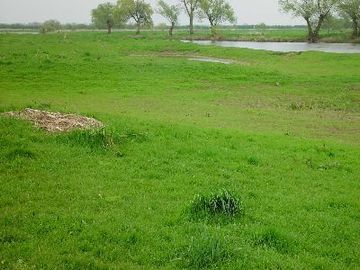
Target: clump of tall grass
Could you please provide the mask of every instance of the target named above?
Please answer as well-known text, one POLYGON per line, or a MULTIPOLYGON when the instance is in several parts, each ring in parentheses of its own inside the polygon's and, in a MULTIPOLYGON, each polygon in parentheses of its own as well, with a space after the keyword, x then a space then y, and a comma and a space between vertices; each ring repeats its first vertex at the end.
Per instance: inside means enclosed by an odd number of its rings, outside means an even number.
POLYGON ((258 166, 260 164, 259 160, 255 157, 252 156, 247 159, 248 164, 254 166, 258 166))
POLYGON ((91 148, 92 149, 106 149, 111 147, 115 145, 120 139, 116 133, 107 131, 104 129, 96 129, 92 130, 77 130, 72 132, 66 133, 68 134, 58 136, 59 141, 64 141, 72 145, 78 145, 91 148))
POLYGON ((228 250, 224 242, 221 238, 212 236, 208 233, 204 233, 197 237, 192 237, 190 243, 185 252, 183 256, 183 261, 186 268, 191 269, 206 269, 211 266, 213 267, 218 265, 228 260, 231 254, 228 250))
POLYGON ((196 219, 206 218, 210 217, 221 216, 234 217, 243 213, 243 208, 240 199, 235 196, 227 190, 223 189, 216 193, 212 193, 208 195, 197 194, 191 202, 188 208, 188 211, 191 218, 196 219))
POLYGON ((26 149, 21 148, 17 148, 10 151, 6 154, 6 158, 10 160, 11 160, 18 158, 22 158, 33 159, 37 156, 36 155, 33 151, 26 149))
POLYGON ((271 248, 276 250, 279 252, 283 253, 287 253, 291 252, 292 248, 287 238, 274 229, 268 229, 266 230, 260 234, 258 234, 255 238, 254 244, 257 246, 261 246, 265 248, 271 248))
POLYGON ((140 143, 145 142, 147 138, 146 134, 132 131, 127 131, 123 133, 112 131, 105 129, 89 129, 85 130, 78 130, 72 131, 68 133, 58 135, 57 138, 58 141, 67 143, 74 146, 81 146, 90 148, 94 150, 99 149, 99 150, 103 149, 104 150, 113 148, 127 142, 135 142, 140 143))

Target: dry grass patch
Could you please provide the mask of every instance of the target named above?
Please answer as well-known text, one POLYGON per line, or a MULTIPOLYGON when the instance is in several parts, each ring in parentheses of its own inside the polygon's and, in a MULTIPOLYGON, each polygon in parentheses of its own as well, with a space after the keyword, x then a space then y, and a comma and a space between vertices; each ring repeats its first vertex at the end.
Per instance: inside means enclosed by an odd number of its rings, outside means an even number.
POLYGON ((103 123, 95 119, 79 115, 73 114, 65 114, 57 112, 52 112, 26 108, 25 110, 19 111, 14 112, 14 111, 4 113, 3 115, 20 119, 31 121, 34 125, 43 129, 49 132, 65 132, 77 129, 93 129, 100 128, 104 127, 103 123))

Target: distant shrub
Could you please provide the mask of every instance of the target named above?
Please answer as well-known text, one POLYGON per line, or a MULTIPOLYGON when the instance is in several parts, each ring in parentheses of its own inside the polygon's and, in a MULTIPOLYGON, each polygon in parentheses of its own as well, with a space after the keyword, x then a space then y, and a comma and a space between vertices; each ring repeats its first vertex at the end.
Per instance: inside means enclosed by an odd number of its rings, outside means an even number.
POLYGON ((61 28, 61 23, 59 21, 55 20, 47 20, 49 21, 45 21, 40 27, 40 33, 46 34, 44 33, 59 31, 61 28))
POLYGON ((242 213, 243 211, 240 200, 228 191, 224 189, 216 193, 213 193, 209 195, 201 195, 199 194, 195 196, 188 209, 189 213, 192 218, 200 218, 208 216, 215 216, 217 215, 234 217, 235 216, 242 213))
POLYGON ((217 237, 212 236, 207 233, 205 233, 196 238, 192 238, 190 243, 184 255, 185 267, 189 269, 206 269, 211 266, 213 267, 227 260, 230 256, 230 252, 228 251, 224 242, 217 237))

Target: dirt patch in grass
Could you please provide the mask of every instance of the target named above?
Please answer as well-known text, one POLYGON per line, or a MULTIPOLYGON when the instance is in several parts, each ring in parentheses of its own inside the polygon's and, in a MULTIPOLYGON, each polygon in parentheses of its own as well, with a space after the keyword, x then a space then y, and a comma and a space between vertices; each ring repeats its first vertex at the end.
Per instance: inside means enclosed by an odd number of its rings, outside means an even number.
POLYGON ((191 57, 193 58, 189 58, 187 59, 191 61, 206 62, 215 63, 228 64, 232 64, 233 62, 233 61, 225 59, 216 58, 208 57, 191 57))
POLYGON ((96 119, 74 114, 65 114, 57 112, 51 112, 27 108, 21 111, 9 112, 3 113, 3 115, 20 119, 31 121, 34 125, 43 129, 49 132, 65 132, 70 131, 76 129, 93 129, 105 127, 102 123, 96 119))
POLYGON ((233 59, 218 58, 205 56, 197 54, 186 52, 161 51, 163 52, 154 53, 142 54, 131 54, 128 56, 137 57, 154 57, 175 58, 181 58, 186 59, 191 61, 210 62, 226 64, 232 64, 247 65, 245 66, 251 65, 247 62, 233 59))

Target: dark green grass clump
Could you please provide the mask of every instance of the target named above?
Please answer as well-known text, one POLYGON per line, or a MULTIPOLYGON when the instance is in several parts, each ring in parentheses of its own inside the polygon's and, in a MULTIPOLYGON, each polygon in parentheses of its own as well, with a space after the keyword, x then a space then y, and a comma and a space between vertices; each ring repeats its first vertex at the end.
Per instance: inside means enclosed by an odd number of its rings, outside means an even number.
POLYGON ((199 219, 203 218, 221 216, 234 217, 239 215, 243 213, 243 210, 240 199, 235 196, 225 189, 223 189, 216 193, 212 193, 209 195, 203 195, 197 194, 194 198, 190 205, 189 210, 190 217, 194 219, 199 219))
POLYGON ((6 158, 10 160, 12 160, 18 158, 34 159, 36 156, 36 154, 32 151, 27 149, 17 148, 10 151, 6 154, 6 158))
POLYGON ((139 132, 133 131, 129 131, 119 132, 111 130, 103 129, 92 129, 87 130, 77 130, 67 133, 63 134, 59 134, 56 138, 56 142, 64 143, 70 145, 74 147, 82 147, 88 149, 92 151, 115 151, 117 157, 122 157, 125 155, 120 150, 125 144, 130 142, 137 143, 141 143, 147 140, 147 134, 139 132))
POLYGON ((117 134, 107 131, 104 128, 99 130, 79 130, 71 132, 65 135, 60 135, 57 140, 63 141, 72 145, 88 147, 92 149, 107 149, 115 145, 116 142, 118 142, 118 138, 117 134))
POLYGON ((272 229, 269 229, 258 235, 257 236, 254 242, 256 246, 260 246, 264 248, 269 248, 274 249, 279 252, 282 253, 290 253, 292 250, 292 246, 287 238, 276 230, 272 229))
POLYGON ((207 233, 205 233, 196 238, 192 238, 190 243, 184 255, 185 268, 190 269, 207 269, 210 267, 215 267, 222 263, 226 262, 229 258, 231 254, 228 250, 225 243, 221 238, 212 236, 207 233))

